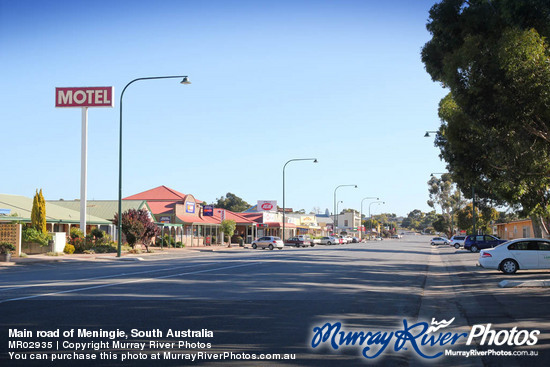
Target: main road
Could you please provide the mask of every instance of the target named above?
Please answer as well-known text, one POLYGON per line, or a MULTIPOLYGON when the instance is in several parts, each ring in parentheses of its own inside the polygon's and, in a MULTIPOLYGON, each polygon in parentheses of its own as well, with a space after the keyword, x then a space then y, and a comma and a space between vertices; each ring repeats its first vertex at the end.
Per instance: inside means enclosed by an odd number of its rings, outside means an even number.
MULTIPOLYGON (((112 343, 95 351, 90 343, 83 349, 99 358, 93 364, 114 366, 137 365, 220 365, 351 366, 367 364, 394 366, 416 366, 430 363, 420 353, 430 357, 447 349, 456 352, 497 350, 501 356, 443 356, 435 358, 437 365, 550 365, 550 323, 548 316, 549 297, 546 288, 499 288, 498 283, 507 277, 495 271, 486 271, 475 266, 478 255, 448 247, 432 247, 425 236, 406 236, 402 239, 336 246, 325 246, 277 251, 244 249, 211 252, 183 251, 179 254, 156 254, 138 262, 106 261, 68 261, 11 267, 0 270, 0 311, 3 317, 0 342, 2 363, 27 365, 48 365, 44 361, 14 360, 7 352, 17 352, 30 357, 36 350, 7 348, 12 340, 36 340, 36 330, 68 331, 72 329, 100 332, 124 331, 128 337, 124 342, 147 343, 143 350, 146 360, 112 360, 114 354, 137 353, 138 344, 113 347, 112 340, 100 334, 95 340, 52 336, 44 341, 97 342, 105 340, 112 343), (416 352, 412 341, 399 344, 396 332, 418 322, 430 323, 454 319, 450 326, 434 333, 468 334, 476 324, 494 330, 540 330, 537 343, 531 346, 489 346, 476 337, 469 346, 463 336, 454 344, 421 345, 416 352), (339 336, 325 338, 318 332, 328 323, 341 326, 343 332, 363 332, 367 339, 343 346, 339 336), (206 353, 201 361, 168 360, 152 361, 153 354, 166 352, 191 354, 206 353), (166 336, 168 330, 210 330, 213 335, 192 338, 166 336), (150 341, 166 343, 182 340, 196 344, 178 348, 173 345, 151 346, 150 341), (30 330, 34 338, 9 336, 9 329, 30 330), (503 356, 508 351, 539 354, 531 357, 503 356), (234 359, 210 360, 208 355, 230 355, 234 359), (274 354, 296 356, 288 361, 274 360, 274 354), (378 357, 367 359, 381 349, 384 339, 389 341, 378 357), (270 360, 244 360, 253 355, 264 358, 269 354, 270 360), (130 335, 132 329, 140 330, 135 336, 130 335)), ((511 278, 516 279, 550 279, 550 272, 525 271, 511 278)), ((76 367, 90 361, 66 361, 76 367)), ((70 346, 55 352, 73 352, 70 346)), ((423 324, 410 332, 418 334, 423 324)))

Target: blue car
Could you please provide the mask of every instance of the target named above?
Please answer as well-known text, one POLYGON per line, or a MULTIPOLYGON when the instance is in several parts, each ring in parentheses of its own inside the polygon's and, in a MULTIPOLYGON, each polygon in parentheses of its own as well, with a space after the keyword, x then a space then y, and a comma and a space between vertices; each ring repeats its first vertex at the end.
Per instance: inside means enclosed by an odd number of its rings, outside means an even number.
POLYGON ((472 252, 477 252, 482 249, 492 248, 497 246, 508 241, 502 240, 494 236, 490 235, 470 235, 465 238, 464 244, 464 249, 469 250, 472 252))

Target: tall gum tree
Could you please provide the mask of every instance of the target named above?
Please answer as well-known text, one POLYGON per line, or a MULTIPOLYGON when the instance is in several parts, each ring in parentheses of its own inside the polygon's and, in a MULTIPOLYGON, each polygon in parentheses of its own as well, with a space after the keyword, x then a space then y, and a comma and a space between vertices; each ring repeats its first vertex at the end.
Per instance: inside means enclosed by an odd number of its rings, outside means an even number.
POLYGON ((432 7, 427 28, 433 38, 422 48, 422 61, 432 78, 451 91, 440 103, 438 112, 442 122, 435 143, 440 149, 440 155, 445 161, 454 181, 466 196, 474 192, 478 198, 518 208, 522 214, 531 216, 534 222, 535 236, 542 236, 541 227, 548 236, 550 227, 550 51, 548 40, 550 33, 550 0, 444 0, 432 7))

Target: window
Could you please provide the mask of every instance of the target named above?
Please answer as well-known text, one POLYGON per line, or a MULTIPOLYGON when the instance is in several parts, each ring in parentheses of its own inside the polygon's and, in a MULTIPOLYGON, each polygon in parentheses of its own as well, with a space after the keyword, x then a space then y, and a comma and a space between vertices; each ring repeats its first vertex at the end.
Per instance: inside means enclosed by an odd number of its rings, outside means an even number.
POLYGON ((349 226, 349 221, 348 220, 344 220, 344 226, 347 227, 349 226))
POLYGON ((517 242, 508 246, 508 250, 530 251, 536 250, 538 250, 538 242, 534 241, 530 241, 530 242, 525 241, 523 242, 517 242))
POLYGON ((523 232, 523 236, 524 238, 532 236, 530 234, 530 228, 527 226, 523 226, 522 230, 523 232))
POLYGON ((541 241, 540 243, 539 241, 539 251, 550 251, 550 243, 541 241))

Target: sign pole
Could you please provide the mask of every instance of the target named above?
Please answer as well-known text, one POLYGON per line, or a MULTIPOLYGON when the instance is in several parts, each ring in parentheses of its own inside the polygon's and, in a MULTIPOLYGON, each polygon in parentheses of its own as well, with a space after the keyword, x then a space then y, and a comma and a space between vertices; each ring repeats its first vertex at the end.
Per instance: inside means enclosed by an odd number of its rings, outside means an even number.
POLYGON ((79 107, 82 111, 81 153, 81 177, 80 200, 80 227, 85 237, 86 233, 86 219, 87 197, 87 143, 88 121, 88 107, 114 107, 114 88, 112 87, 55 87, 55 104, 56 108, 70 108, 79 107))
POLYGON ((87 144, 88 122, 88 107, 82 107, 82 126, 81 149, 81 177, 80 200, 80 229, 86 237, 86 218, 87 196, 87 144))

